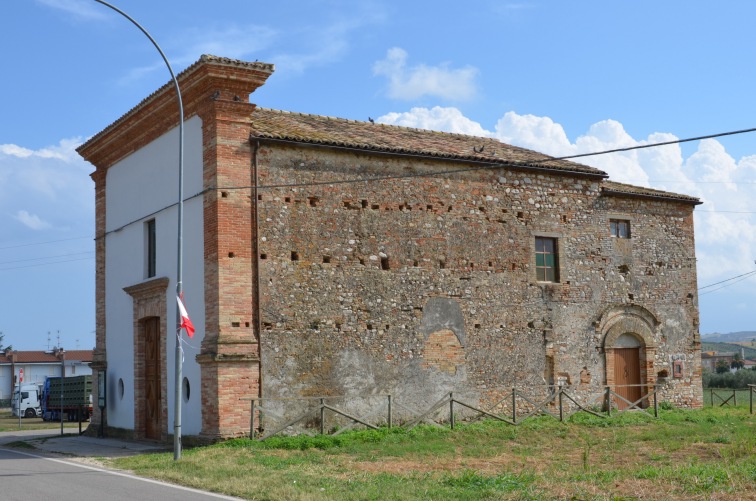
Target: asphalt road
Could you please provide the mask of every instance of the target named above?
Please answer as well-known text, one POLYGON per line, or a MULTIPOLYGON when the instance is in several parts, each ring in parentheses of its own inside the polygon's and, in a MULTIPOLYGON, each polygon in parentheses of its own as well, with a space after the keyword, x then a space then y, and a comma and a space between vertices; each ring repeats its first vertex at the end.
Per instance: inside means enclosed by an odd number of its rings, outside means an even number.
POLYGON ((45 457, 24 451, 0 448, 0 499, 10 501, 28 501, 34 499, 100 499, 112 501, 154 500, 167 501, 204 501, 220 499, 230 500, 235 498, 208 493, 129 475, 125 473, 101 469, 61 459, 45 457))

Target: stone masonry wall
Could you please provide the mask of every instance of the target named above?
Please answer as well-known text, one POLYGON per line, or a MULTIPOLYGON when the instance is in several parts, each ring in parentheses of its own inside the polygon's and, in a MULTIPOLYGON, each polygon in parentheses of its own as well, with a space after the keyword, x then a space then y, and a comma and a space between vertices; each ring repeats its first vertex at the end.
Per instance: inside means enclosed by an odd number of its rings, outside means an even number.
MULTIPOLYGON (((492 405, 513 387, 524 388, 563 381, 590 393, 606 385, 604 335, 599 326, 608 311, 637 308, 650 314, 654 347, 643 370, 649 383, 676 358, 685 359, 685 374, 667 385, 664 398, 686 406, 701 406, 700 367, 692 205, 678 202, 602 195, 598 179, 501 169, 472 173, 339 184, 262 189, 258 204, 260 216, 261 332, 262 396, 279 397, 392 393, 403 402, 422 407, 452 390, 484 405, 492 405), (534 236, 558 238, 560 283, 535 282, 534 236), (632 239, 614 239, 609 232, 609 218, 631 220, 632 239)), ((432 173, 450 169, 450 163, 364 155, 323 148, 263 144, 258 155, 261 185, 297 184, 413 173, 432 173)))

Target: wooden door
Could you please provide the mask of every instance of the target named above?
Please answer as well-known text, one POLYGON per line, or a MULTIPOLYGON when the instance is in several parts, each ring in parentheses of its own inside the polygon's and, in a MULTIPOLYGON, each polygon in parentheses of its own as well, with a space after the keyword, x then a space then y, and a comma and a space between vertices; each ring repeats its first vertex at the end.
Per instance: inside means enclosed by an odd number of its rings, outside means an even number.
MULTIPOLYGON (((640 348, 614 348, 615 385, 614 392, 631 402, 635 402, 641 398, 642 394, 640 385, 641 381, 640 372, 640 348)), ((615 399, 619 409, 624 409, 630 406, 624 401, 619 399, 615 399)))
POLYGON ((161 440, 161 430, 160 421, 162 405, 161 388, 160 325, 158 316, 145 320, 145 349, 144 353, 145 361, 145 371, 144 375, 145 391, 144 396, 145 400, 143 404, 145 409, 145 435, 147 439, 161 440))

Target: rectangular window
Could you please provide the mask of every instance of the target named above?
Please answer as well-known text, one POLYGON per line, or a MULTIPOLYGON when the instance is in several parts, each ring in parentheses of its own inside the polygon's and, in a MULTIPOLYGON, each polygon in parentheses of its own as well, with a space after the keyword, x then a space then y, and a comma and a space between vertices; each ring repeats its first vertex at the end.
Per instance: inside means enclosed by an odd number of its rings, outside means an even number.
POLYGON ((614 219, 610 219, 610 230, 611 236, 618 238, 630 238, 630 222, 627 220, 614 219))
POLYGON ((557 238, 535 237, 536 274, 537 281, 552 282, 558 282, 559 278, 558 265, 557 242, 557 238))
POLYGON ((155 220, 153 219, 145 223, 146 239, 146 264, 147 278, 155 277, 156 273, 156 227, 155 220))

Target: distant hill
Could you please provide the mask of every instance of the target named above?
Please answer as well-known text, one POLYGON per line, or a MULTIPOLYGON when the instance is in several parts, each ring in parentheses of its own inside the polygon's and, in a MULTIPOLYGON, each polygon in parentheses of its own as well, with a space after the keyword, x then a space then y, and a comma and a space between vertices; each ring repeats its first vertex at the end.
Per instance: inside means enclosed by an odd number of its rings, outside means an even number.
POLYGON ((717 333, 705 334, 701 336, 701 341, 705 343, 729 343, 741 341, 750 341, 756 338, 756 331, 739 331, 741 332, 723 333, 717 333))
POLYGON ((702 352, 714 351, 719 353, 728 352, 740 352, 742 347, 744 350, 745 359, 750 360, 756 360, 756 349, 754 348, 731 343, 718 343, 702 342, 702 352))

